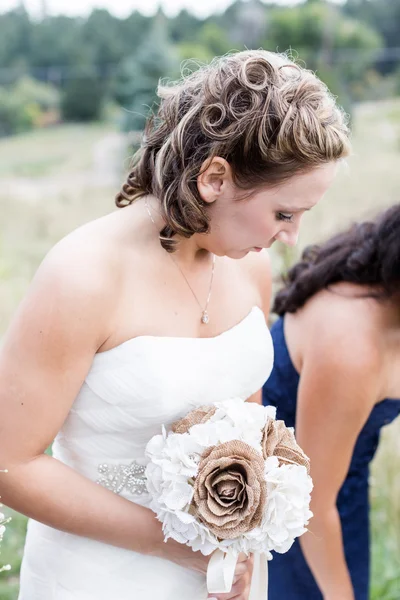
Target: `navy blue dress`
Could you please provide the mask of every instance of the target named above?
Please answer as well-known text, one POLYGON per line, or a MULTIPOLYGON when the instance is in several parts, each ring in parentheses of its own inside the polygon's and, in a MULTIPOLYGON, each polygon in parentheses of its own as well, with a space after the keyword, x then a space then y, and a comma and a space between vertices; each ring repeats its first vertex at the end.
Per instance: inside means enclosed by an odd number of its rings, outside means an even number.
MULTIPOLYGON (((355 593, 356 600, 369 600, 369 569, 370 565, 369 538, 369 465, 376 451, 379 441, 380 429, 395 419, 400 414, 400 400, 387 399, 378 403, 373 409, 357 440, 348 474, 338 496, 337 505, 341 520, 346 560, 350 573, 355 593)), ((289 552, 283 555, 274 553, 274 558, 269 564, 269 600, 323 600, 322 594, 306 562, 297 538, 289 552)), ((263 389, 263 403, 277 407, 277 418, 284 420, 288 426, 295 426, 296 403, 299 377, 290 358, 284 335, 284 319, 280 318, 274 324, 271 331, 274 343, 275 357, 273 370, 263 389)))

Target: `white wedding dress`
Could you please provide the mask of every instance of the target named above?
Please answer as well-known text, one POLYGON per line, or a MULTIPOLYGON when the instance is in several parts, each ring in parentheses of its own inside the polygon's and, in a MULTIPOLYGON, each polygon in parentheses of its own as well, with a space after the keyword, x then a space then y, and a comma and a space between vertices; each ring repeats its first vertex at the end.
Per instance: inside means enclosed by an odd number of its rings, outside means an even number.
MULTIPOLYGON (((131 501, 147 505, 149 500, 147 492, 138 495, 132 477, 124 481, 122 469, 132 464, 146 465, 144 450, 149 439, 160 432, 162 424, 169 425, 195 407, 216 401, 237 397, 245 399, 262 387, 272 370, 273 358, 272 341, 261 309, 255 306, 246 317, 232 328, 213 338, 182 338, 143 336, 131 339, 112 349, 96 355, 90 370, 67 418, 53 445, 53 456, 94 481, 106 479, 111 465, 116 467, 114 490, 131 501)), ((21 573, 20 600, 205 600, 207 596, 205 577, 166 560, 148 556, 56 530, 31 520, 29 524, 21 573)))

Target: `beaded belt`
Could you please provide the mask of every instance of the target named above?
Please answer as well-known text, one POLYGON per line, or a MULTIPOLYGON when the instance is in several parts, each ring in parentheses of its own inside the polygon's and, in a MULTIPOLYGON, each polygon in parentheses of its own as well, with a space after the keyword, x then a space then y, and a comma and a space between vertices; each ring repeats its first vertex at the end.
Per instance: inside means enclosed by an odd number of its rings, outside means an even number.
POLYGON ((147 492, 145 472, 146 467, 137 463, 135 460, 128 465, 119 464, 115 465, 103 463, 98 466, 98 471, 101 476, 97 479, 96 483, 103 486, 117 494, 126 491, 133 495, 141 495, 147 492))

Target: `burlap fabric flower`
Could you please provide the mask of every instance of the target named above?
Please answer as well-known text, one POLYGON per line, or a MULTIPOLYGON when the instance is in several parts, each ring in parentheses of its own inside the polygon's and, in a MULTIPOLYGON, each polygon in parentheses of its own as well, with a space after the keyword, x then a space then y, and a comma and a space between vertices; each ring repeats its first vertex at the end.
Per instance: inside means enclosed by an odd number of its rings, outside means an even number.
POLYGON ((264 458, 253 448, 240 440, 233 440, 208 448, 202 455, 197 476, 194 485, 194 495, 190 512, 204 523, 215 536, 220 539, 232 539, 258 526, 262 520, 266 499, 266 486, 264 472, 264 458))
POLYGON ((283 420, 278 420, 268 419, 267 423, 264 430, 262 441, 264 460, 271 456, 275 456, 279 459, 279 464, 294 464, 306 467, 308 475, 310 472, 310 461, 297 443, 294 434, 293 429, 287 427, 283 420))
POLYGON ((171 429, 173 433, 182 434, 187 433, 191 427, 195 425, 204 423, 210 419, 212 415, 216 412, 216 406, 201 406, 189 412, 185 417, 175 422, 172 426, 171 429))

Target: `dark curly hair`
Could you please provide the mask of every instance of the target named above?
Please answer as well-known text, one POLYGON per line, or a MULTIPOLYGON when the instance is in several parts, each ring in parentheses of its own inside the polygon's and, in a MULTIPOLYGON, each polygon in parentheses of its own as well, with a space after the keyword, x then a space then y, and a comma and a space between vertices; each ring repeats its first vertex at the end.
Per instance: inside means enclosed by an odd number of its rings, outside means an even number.
POLYGON ((367 295, 379 298, 388 298, 400 293, 400 204, 397 204, 379 215, 376 220, 354 224, 350 229, 335 236, 323 244, 310 246, 304 250, 301 260, 293 266, 283 278, 285 286, 275 297, 273 312, 281 316, 288 312, 293 313, 303 306, 315 294, 335 283, 347 282, 374 287, 375 291, 367 295))

